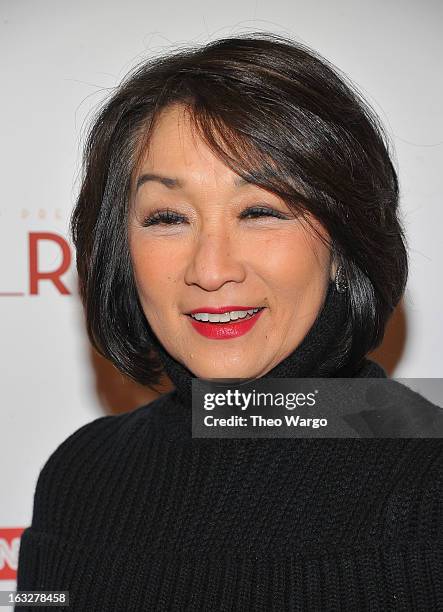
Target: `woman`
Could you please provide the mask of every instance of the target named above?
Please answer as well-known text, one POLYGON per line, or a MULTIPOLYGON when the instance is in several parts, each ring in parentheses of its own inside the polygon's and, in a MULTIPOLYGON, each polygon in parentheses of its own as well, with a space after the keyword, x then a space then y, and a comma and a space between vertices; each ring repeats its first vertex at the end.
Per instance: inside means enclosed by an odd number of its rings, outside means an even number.
POLYGON ((407 255, 398 213, 398 183, 385 138, 375 115, 346 81, 328 62, 299 43, 271 34, 261 33, 218 41, 144 62, 124 81, 96 117, 86 145, 83 183, 71 223, 90 342, 124 374, 154 389, 165 370, 176 389, 131 413, 99 418, 77 430, 55 450, 38 477, 32 524, 21 537, 17 590, 69 590, 71 610, 436 610, 443 606, 441 501, 442 447, 440 439, 198 439, 191 436, 192 378, 322 377, 387 378, 383 369, 365 356, 382 342, 387 320, 403 294, 407 277, 407 255), (231 322, 243 316, 246 308, 252 324, 231 322), (214 309, 222 312, 221 320, 212 317, 214 309))

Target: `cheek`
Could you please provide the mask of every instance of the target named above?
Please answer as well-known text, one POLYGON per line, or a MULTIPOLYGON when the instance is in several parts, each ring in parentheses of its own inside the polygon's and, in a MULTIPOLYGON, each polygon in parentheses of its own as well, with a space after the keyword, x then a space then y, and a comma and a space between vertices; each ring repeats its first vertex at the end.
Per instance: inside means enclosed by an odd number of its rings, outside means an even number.
POLYGON ((323 283, 328 261, 328 250, 322 242, 316 237, 311 235, 304 230, 279 233, 278 239, 268 240, 262 252, 266 252, 266 257, 258 259, 262 272, 275 287, 281 291, 285 289, 290 293, 313 283, 323 283))
POLYGON ((162 304, 170 300, 170 295, 176 283, 175 274, 178 269, 177 260, 174 249, 169 248, 165 248, 165 243, 150 241, 149 245, 144 241, 133 241, 131 245, 131 257, 134 273, 135 280, 140 297, 144 305, 154 304, 162 304))

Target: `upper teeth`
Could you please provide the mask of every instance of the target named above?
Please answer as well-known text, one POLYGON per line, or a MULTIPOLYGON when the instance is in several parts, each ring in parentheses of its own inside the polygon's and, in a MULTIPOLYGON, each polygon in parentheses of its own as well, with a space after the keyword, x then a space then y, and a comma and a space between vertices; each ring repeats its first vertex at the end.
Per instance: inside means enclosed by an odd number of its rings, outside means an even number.
POLYGON ((240 318, 244 318, 248 315, 252 315, 260 310, 260 308, 255 309, 240 311, 232 311, 220 314, 214 314, 206 313, 202 312, 189 315, 196 320, 214 322, 226 322, 230 320, 235 320, 240 318))

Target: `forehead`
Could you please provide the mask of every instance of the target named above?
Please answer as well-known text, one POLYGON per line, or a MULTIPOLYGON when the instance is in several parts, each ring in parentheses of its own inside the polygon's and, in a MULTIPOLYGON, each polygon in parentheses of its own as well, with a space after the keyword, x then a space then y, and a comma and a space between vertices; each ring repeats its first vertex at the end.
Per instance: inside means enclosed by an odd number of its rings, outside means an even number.
POLYGON ((212 159, 214 156, 212 152, 196 132, 192 125, 192 121, 185 107, 176 104, 161 111, 155 122, 155 126, 151 135, 145 159, 148 162, 161 161, 165 158, 169 163, 176 162, 181 162, 186 159, 190 159, 202 158, 202 160, 208 159, 212 159))
POLYGON ((171 177, 185 176, 188 182, 196 181, 200 182, 205 178, 215 177, 228 180, 229 184, 236 178, 235 186, 246 183, 216 156, 195 129, 186 108, 182 105, 175 104, 162 110, 157 119, 146 150, 142 158, 140 174, 149 173, 171 177))

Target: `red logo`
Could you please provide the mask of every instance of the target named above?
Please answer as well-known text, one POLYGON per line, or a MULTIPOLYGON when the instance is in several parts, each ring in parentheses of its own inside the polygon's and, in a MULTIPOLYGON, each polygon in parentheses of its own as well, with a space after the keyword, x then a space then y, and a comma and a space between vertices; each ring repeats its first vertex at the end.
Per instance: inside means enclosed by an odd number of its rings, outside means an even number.
POLYGON ((7 291, 7 287, 0 287, 0 297, 9 296, 39 295, 39 287, 42 282, 50 282, 54 285, 58 292, 64 295, 71 295, 71 293, 63 282, 61 276, 68 271, 71 263, 71 252, 70 247, 66 240, 60 235, 52 232, 29 232, 28 250, 29 272, 28 278, 29 280, 29 289, 27 293, 20 291, 7 291), (57 247, 61 255, 61 263, 55 269, 49 270, 42 270, 39 262, 38 249, 40 241, 52 241, 57 247))
POLYGON ((18 559, 20 542, 20 538, 25 528, 0 528, 0 580, 16 580, 16 577, 18 565, 18 559))

